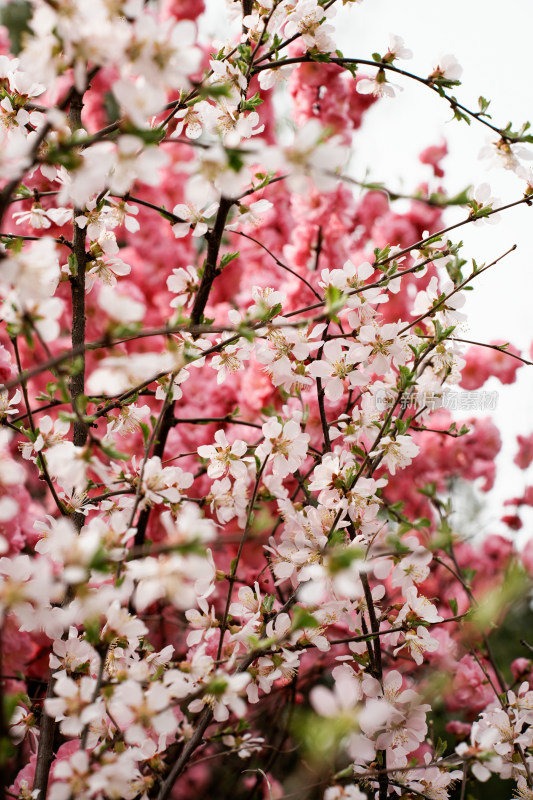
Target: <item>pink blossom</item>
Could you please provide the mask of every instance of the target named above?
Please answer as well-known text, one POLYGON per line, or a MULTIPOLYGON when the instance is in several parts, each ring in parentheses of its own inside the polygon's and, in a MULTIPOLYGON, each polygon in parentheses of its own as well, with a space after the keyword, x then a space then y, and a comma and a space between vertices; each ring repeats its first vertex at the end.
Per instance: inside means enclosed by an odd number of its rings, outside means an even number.
MULTIPOLYGON (((523 364, 519 361, 506 353, 513 353, 518 355, 519 351, 511 345, 503 351, 498 351, 494 349, 473 346, 468 349, 465 356, 466 364, 462 371, 461 386, 468 390, 473 390, 482 386, 490 376, 497 376, 502 384, 512 384, 516 378, 516 372, 523 364)), ((502 345, 507 343, 500 341, 492 341, 492 345, 502 345)))
POLYGON ((480 666, 471 655, 465 655, 459 662, 454 676, 450 694, 446 698, 447 705, 453 711, 467 708, 471 713, 475 713, 485 708, 494 698, 494 691, 480 666))
POLYGON ((514 459, 514 463, 521 469, 527 469, 533 461, 533 433, 528 436, 517 435, 517 439, 519 447, 518 452, 514 459))
POLYGON ((440 178, 444 176, 444 171, 439 164, 448 153, 447 141, 443 140, 440 145, 433 145, 428 147, 420 153, 419 158, 421 163, 430 165, 433 169, 434 176, 440 178))
POLYGON ((513 678, 516 682, 524 680, 524 679, 529 681, 533 665, 530 659, 524 658, 518 658, 511 662, 510 666, 513 678))
POLYGON ((454 735, 459 738, 465 738, 469 736, 471 731, 471 724, 462 722, 458 720, 450 720, 446 725, 446 731, 454 735))

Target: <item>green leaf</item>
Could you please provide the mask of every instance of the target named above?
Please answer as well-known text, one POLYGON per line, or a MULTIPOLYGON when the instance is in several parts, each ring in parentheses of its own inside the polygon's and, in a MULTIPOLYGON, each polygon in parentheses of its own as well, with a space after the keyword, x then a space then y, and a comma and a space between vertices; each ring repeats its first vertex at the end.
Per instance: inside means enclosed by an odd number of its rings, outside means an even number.
POLYGON ((253 97, 245 101, 241 102, 241 110, 245 111, 248 110, 250 111, 253 110, 264 102, 260 95, 258 91, 253 97))
POLYGON ((346 296, 339 288, 331 284, 327 288, 325 294, 325 313, 327 317, 335 321, 338 310, 339 311, 345 306, 346 296))
POLYGON ((454 118, 458 121, 462 121, 466 122, 469 126, 471 125, 471 121, 470 117, 461 111, 459 109, 455 108, 454 113, 454 118))
POLYGON ((465 579, 469 585, 477 573, 477 570, 472 568, 463 568, 462 572, 465 579))
POLYGON ((143 437, 143 442, 145 446, 146 446, 150 438, 150 430, 149 426, 145 423, 140 422, 139 425, 141 429, 143 437))
POLYGON ((487 113, 487 110, 490 105, 491 101, 486 99, 482 96, 479 96, 478 100, 478 104, 480 109, 480 116, 484 116, 490 119, 492 117, 487 113))
POLYGON ((21 183, 17 188, 14 194, 19 197, 29 198, 33 198, 34 194, 28 187, 21 183))
POLYGON ((173 225, 176 221, 176 215, 166 210, 167 209, 163 206, 158 209, 158 211, 159 215, 164 219, 170 221, 173 225))
POLYGON ((291 630, 295 631, 307 628, 316 628, 320 627, 320 624, 313 615, 300 606, 295 606, 293 610, 293 617, 291 626, 291 630))
POLYGON ((309 55, 313 61, 324 63, 329 63, 331 59, 330 54, 326 53, 322 53, 317 51, 309 51, 309 55))
POLYGON ((50 146, 46 155, 46 163, 51 164, 55 164, 63 166, 69 171, 74 170, 82 165, 82 159, 77 150, 81 142, 74 139, 66 140, 62 146, 55 147, 50 146))
POLYGON ((434 759, 437 760, 443 756, 446 751, 447 747, 447 742, 439 737, 436 744, 434 754, 434 759))
POLYGON ((21 252, 23 247, 24 241, 21 237, 5 237, 1 236, 0 241, 5 245, 6 249, 14 254, 17 254, 21 252))
POLYGON ((394 503, 389 505, 389 509, 394 512, 397 513, 401 513, 403 509, 405 504, 404 501, 398 501, 394 503))
MULTIPOLYGON (((358 65, 355 63, 344 62, 342 65, 346 71, 347 71, 351 74, 354 79, 356 79, 356 74, 358 69, 358 65)), ((342 55, 339 55, 340 51, 336 51, 339 58, 342 58, 342 55)))
POLYGON ((118 103, 114 95, 110 90, 104 94, 104 107, 108 123, 108 124, 112 124, 118 121, 121 117, 120 108, 118 103))
POLYGON ((400 390, 404 390, 416 383, 416 376, 411 372, 409 368, 403 365, 399 365, 399 370, 400 374, 399 379, 398 386, 400 390))
POLYGON ((395 419, 394 422, 396 429, 399 434, 404 434, 408 428, 409 426, 409 422, 405 420, 401 419, 395 419))
MULTIPOLYGON (((224 97, 231 97, 231 90, 227 83, 213 83, 209 84, 202 84, 197 87, 198 97, 202 100, 219 100, 224 97)), ((227 58, 224 54, 221 58, 227 58)))
POLYGON ((100 545, 97 550, 93 555, 88 568, 103 572, 110 572, 111 563, 109 559, 109 555, 103 546, 100 545))
POLYGON ((360 458, 364 460, 365 459, 367 454, 366 453, 360 446, 356 445, 352 445, 351 448, 351 452, 355 455, 359 456, 360 458))
POLYGON ((2 737, 0 740, 0 765, 4 765, 8 760, 14 756, 16 751, 14 746, 8 737, 2 737))
POLYGON ((456 286, 463 282, 462 267, 468 262, 464 259, 463 259, 456 255, 456 256, 451 257, 446 261, 445 266, 448 274, 455 286, 456 286))
POLYGON ((329 573, 333 575, 344 570, 349 569, 354 560, 361 560, 365 557, 363 551, 352 546, 348 547, 342 546, 331 549, 329 558, 328 567, 329 573))
MULTIPOLYGON (((388 258, 391 250, 391 245, 387 244, 385 248, 381 249, 377 248, 374 249, 375 262, 380 262, 388 258)), ((377 263, 373 264, 378 268, 377 263)))
POLYGON ((95 645, 100 645, 100 626, 99 619, 94 618, 92 619, 86 619, 84 622, 84 629, 85 638, 90 644, 95 645))
POLYGON ((100 447, 103 453, 112 459, 115 459, 127 461, 131 456, 127 453, 121 452, 115 447, 114 443, 102 440, 100 443, 100 447))
POLYGON ((449 601, 448 602, 453 615, 456 616, 458 612, 458 604, 456 599, 455 598, 451 598, 447 600, 449 601))
POLYGON ((166 134, 166 130, 159 128, 150 128, 144 129, 135 127, 131 123, 127 122, 124 125, 124 132, 140 139, 144 144, 149 145, 158 144, 163 139, 166 134))
POLYGON ((274 605, 275 599, 275 595, 266 595, 263 599, 261 606, 263 612, 269 614, 272 610, 274 605))
POLYGON ((243 155, 240 151, 234 148, 226 148, 226 152, 228 160, 228 166, 236 172, 240 172, 244 166, 244 162, 243 155))
POLYGON ((240 253, 239 251, 236 252, 223 254, 220 260, 219 269, 222 270, 230 263, 234 260, 239 257, 240 253))

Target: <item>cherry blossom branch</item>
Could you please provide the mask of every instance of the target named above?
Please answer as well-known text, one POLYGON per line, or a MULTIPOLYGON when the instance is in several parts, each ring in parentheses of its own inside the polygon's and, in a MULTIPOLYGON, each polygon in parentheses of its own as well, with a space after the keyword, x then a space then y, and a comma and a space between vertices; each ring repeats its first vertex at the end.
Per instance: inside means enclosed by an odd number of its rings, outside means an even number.
POLYGON ((320 302, 324 302, 321 297, 311 284, 301 275, 278 259, 263 243, 251 236, 241 231, 236 230, 231 232, 243 237, 255 243, 256 244, 269 254, 276 264, 281 268, 292 274, 306 285, 320 302))
MULTIPOLYGON (((264 60, 273 56, 276 56, 279 51, 285 48, 298 39, 302 37, 302 33, 298 32, 288 38, 264 54, 254 62, 254 66, 264 60)), ((330 1, 325 3, 321 6, 325 10, 334 5, 337 0, 328 0, 330 1)), ((272 63, 278 63, 277 61, 272 63)))
POLYGON ((324 441, 324 452, 331 452, 332 448, 329 433, 329 428, 325 410, 324 399, 325 393, 321 378, 317 377, 316 381, 317 391, 317 397, 324 441))
MULTIPOLYGON (((40 191, 33 187, 33 196, 35 201, 39 201, 42 197, 57 196, 60 194, 60 190, 40 191)), ((21 193, 13 196, 9 199, 9 204, 12 204, 29 200, 31 198, 25 193, 21 193)))
POLYGON ((402 328, 398 333, 399 336, 429 316, 433 316, 435 312, 444 307, 449 299, 463 288, 474 279, 492 267, 512 252, 517 249, 517 245, 515 244, 500 256, 487 265, 480 268, 474 272, 453 289, 449 294, 436 302, 430 309, 402 328))
POLYGON ((460 800, 465 800, 466 794, 466 790, 468 774, 468 764, 466 760, 463 764, 462 772, 461 789, 460 800))
MULTIPOLYGON (((40 792, 36 797, 46 797, 51 764, 53 759, 53 748, 56 724, 54 718, 49 716, 45 711, 43 702, 41 713, 39 743, 33 785, 33 792, 40 792)), ((47 684, 46 699, 54 697, 54 691, 55 679, 51 673, 47 684)))
MULTIPOLYGON (((48 470, 45 457, 43 453, 37 454, 37 463, 40 468, 43 478, 49 488, 57 508, 62 516, 67 514, 65 507, 58 496, 48 470)), ((25 380, 21 380, 20 383, 27 417, 33 436, 36 437, 36 427, 33 418, 27 388, 27 384, 25 380)), ((16 337, 13 337, 11 340, 16 360, 19 376, 23 374, 19 349, 16 337)))
MULTIPOLYGON (((80 364, 71 375, 70 386, 73 407, 77 407, 78 398, 83 396, 85 388, 85 369, 84 346, 86 338, 85 333, 85 276, 87 260, 86 247, 86 230, 78 225, 75 218, 83 211, 75 208, 73 212, 73 242, 72 249, 75 265, 74 272, 69 278, 71 289, 72 311, 72 347, 73 351, 80 349, 80 364)), ((81 114, 83 106, 83 93, 74 91, 71 98, 69 116, 69 124, 73 132, 82 128, 81 114)), ((73 425, 73 442, 75 446, 83 446, 87 438, 87 425, 78 419, 73 425)), ((77 524, 80 525, 81 520, 77 519, 77 524)))
MULTIPOLYGON (((388 629, 381 629, 365 634, 334 640, 330 640, 330 645, 335 645, 356 642, 365 642, 369 640, 373 641, 377 637, 385 636, 397 632, 406 632, 410 628, 404 624, 392 627, 388 629)), ((431 627, 464 620, 470 615, 470 610, 461 614, 456 615, 441 620, 433 621, 427 623, 428 627, 431 627)), ((311 645, 304 645, 305 648, 311 645)))
POLYGON ((389 188, 379 181, 369 182, 358 180, 350 176, 344 175, 339 176, 343 183, 348 183, 360 187, 369 191, 382 192, 392 201, 403 199, 422 203, 430 207, 439 208, 447 208, 451 206, 461 206, 465 205, 464 198, 464 192, 452 197, 436 192, 426 195, 424 195, 420 189, 414 194, 406 194, 389 188))
POLYGON ((154 210, 173 223, 181 223, 185 221, 178 216, 162 207, 138 197, 139 196, 134 196, 129 193, 122 195, 112 194, 110 195, 124 200, 126 202, 131 202, 154 210))
MULTIPOLYGON (((218 256, 228 214, 234 201, 230 199, 222 197, 218 209, 213 229, 207 234, 208 244, 204 271, 191 313, 191 326, 199 324, 206 306, 213 283, 219 272, 217 265, 218 256)), ((169 401, 161 418, 161 422, 158 441, 154 449, 154 456, 163 458, 168 435, 173 426, 175 403, 169 401)), ((150 507, 145 507, 139 516, 135 538, 135 546, 143 545, 150 513, 150 507)), ((169 384, 169 392, 166 399, 171 396, 172 384, 172 379, 169 384)), ((230 344, 227 339, 223 344, 230 344)))
MULTIPOLYGON (((367 648, 372 661, 374 665, 374 675, 383 689, 383 672, 382 663, 381 644, 379 635, 380 631, 380 625, 377 618, 371 590, 366 572, 360 571, 360 577, 364 592, 372 633, 376 635, 374 639, 367 641, 367 648)), ((388 789, 389 781, 387 775, 378 770, 379 800, 386 800, 388 795, 388 789)), ((386 769, 387 765, 387 757, 386 750, 381 750, 381 762, 380 766, 386 769)))
POLYGON ((212 719, 213 713, 210 707, 207 705, 201 713, 194 732, 191 737, 185 744, 181 753, 173 765, 168 775, 162 784, 156 800, 167 800, 177 779, 183 771, 190 758, 202 742, 204 733, 212 719))
MULTIPOLYGON (((255 58, 262 46, 267 29, 276 8, 275 3, 271 10, 264 18, 263 29, 250 56, 249 63, 247 68, 246 77, 249 80, 251 76, 251 70, 253 66, 255 58)), ((253 0, 242 0, 243 8, 243 17, 252 13, 253 4, 253 0), (245 5, 250 10, 245 12, 245 5)), ((243 24, 243 33, 246 33, 243 24)), ((249 36, 247 41, 250 41, 249 36)))
POLYGON ((190 418, 181 418, 175 417, 173 421, 173 425, 182 424, 196 424, 203 425, 216 422, 240 425, 259 429, 263 428, 261 424, 255 423, 237 418, 233 416, 228 415, 223 417, 190 418))
MULTIPOLYGON (((232 326, 189 326, 185 323, 171 327, 165 326, 147 331, 142 331, 130 336, 114 340, 107 338, 82 344, 74 348, 69 349, 43 362, 38 366, 23 371, 20 376, 0 384, 0 392, 19 386, 22 379, 28 380, 46 371, 90 350, 106 349, 114 347, 118 344, 148 337, 177 334, 186 330, 194 335, 205 333, 212 333, 238 330, 232 326)), ((168 375, 171 370, 155 373, 150 379, 139 384, 127 392, 119 396, 122 400, 142 390, 155 381, 168 375)), ((237 333, 235 337, 221 342, 202 352, 198 358, 217 352, 224 347, 239 339, 242 335, 237 333)), ((255 327, 264 327, 264 322, 259 322, 255 327)), ((114 404, 111 408, 118 407, 114 404)))
POLYGON ((260 483, 268 460, 268 455, 258 468, 257 474, 248 508, 246 523, 241 538, 237 554, 231 564, 230 574, 228 580, 228 592, 223 617, 220 629, 220 634, 216 658, 220 659, 222 651, 225 633, 226 633, 231 602, 234 584, 236 580, 236 575, 243 549, 248 536, 254 515, 254 507, 260 483))
MULTIPOLYGON (((480 342, 461 338, 454 336, 454 341, 470 344, 495 350, 508 356, 520 361, 525 364, 533 366, 533 362, 525 358, 506 349, 504 345, 499 345, 480 342)), ((425 338, 421 336, 418 338, 425 338)))
MULTIPOLYGON (((4 238, 15 239, 23 241, 39 241, 43 238, 39 236, 22 235, 14 233, 10 233, 0 232, 0 239, 4 238)), ((63 237, 54 238, 50 237, 57 243, 63 245, 69 246, 72 244, 63 237)))
MULTIPOLYGON (((142 497, 142 487, 144 473, 151 449, 157 440, 158 435, 161 437, 161 433, 170 409, 173 407, 172 398, 173 384, 176 373, 172 373, 169 382, 162 407, 156 422, 153 427, 152 433, 145 446, 143 460, 139 472, 137 489, 135 499, 131 511, 129 521, 127 528, 133 527, 136 513, 142 497)), ((146 505, 142 510, 137 521, 134 543, 137 548, 144 544, 145 533, 151 507, 150 505, 146 505)), ((158 457, 158 452, 161 438, 154 449, 154 456, 158 457)))
POLYGON ((465 434, 444 429, 437 429, 424 426, 424 425, 420 426, 410 425, 410 429, 419 432, 430 432, 439 434, 446 435, 452 438, 460 438, 465 434))
MULTIPOLYGON (((373 67, 380 71, 387 71, 406 77, 419 83, 430 89, 448 102, 454 113, 458 110, 472 119, 480 123, 499 135, 503 141, 510 143, 529 141, 527 137, 513 135, 489 122, 481 112, 475 112, 458 102, 454 97, 447 94, 442 87, 431 77, 425 78, 397 67, 389 62, 357 58, 351 58, 328 56, 327 63, 336 64, 341 67, 348 65, 373 67)), ((306 55, 269 61, 265 64, 260 63, 274 54, 273 50, 257 60, 253 66, 252 74, 271 69, 278 69, 284 66, 295 65, 305 63, 316 63, 317 59, 306 55)), ((278 47, 277 52, 289 44, 290 40, 278 47)))
MULTIPOLYGON (((8 181, 0 193, 0 221, 2 220, 6 210, 11 200, 11 196, 22 180, 27 170, 36 163, 39 150, 53 126, 48 120, 38 132, 29 155, 30 164, 22 169, 18 176, 8 181)), ((68 90, 63 98, 57 105, 58 110, 64 110, 72 101, 77 92, 75 85, 72 85, 68 90)), ((86 85, 89 88, 90 83, 101 67, 96 66, 88 73, 86 85)))
POLYGON ((54 408, 60 405, 64 405, 69 404, 70 401, 54 400, 50 402, 37 408, 28 409, 28 413, 21 414, 11 419, 11 423, 15 423, 23 421, 29 418, 30 414, 34 416, 42 412, 51 408, 54 408))
MULTIPOLYGON (((451 231, 476 221, 477 217, 471 214, 466 218, 459 222, 438 231, 401 250, 394 252, 394 254, 374 263, 374 266, 382 266, 389 262, 420 248, 435 241, 451 231)), ((533 204, 533 199, 529 196, 524 196, 521 199, 489 211, 484 214, 483 218, 485 218, 520 205, 525 204, 530 208, 533 204)))
MULTIPOLYGON (((28 380, 44 371, 88 350, 111 347, 120 342, 132 341, 138 338, 177 333, 188 327, 185 323, 171 327, 165 326, 146 331, 139 332, 131 336, 111 341, 107 338, 78 346, 45 362, 38 367, 24 371, 24 378, 28 380)), ((435 254, 427 258, 419 264, 390 276, 385 276, 378 281, 349 291, 346 296, 358 294, 368 289, 385 285, 392 280, 420 270, 424 265, 433 261, 437 258, 448 254, 448 250, 442 251, 442 255, 435 254)), ((384 259, 374 262, 374 266, 381 266, 427 244, 446 233, 455 228, 473 221, 470 217, 461 222, 440 231, 419 241, 408 247, 384 259)), ((191 333, 226 331, 236 329, 229 326, 205 326, 195 325, 187 328, 191 333)), ((324 307, 325 299, 320 302, 286 313, 285 319, 324 307)), ((532 200, 528 196, 512 203, 494 210, 489 213, 497 213, 524 203, 531 206, 532 200)), ((154 377, 128 392, 126 396, 131 396, 167 373, 157 373, 154 377)), ((0 390, 12 389, 20 383, 18 378, 6 382, 0 386, 0 390)), ((220 345, 216 345, 207 353, 238 340, 237 334, 232 340, 228 339, 220 345)), ((263 322, 257 322, 256 327, 262 326, 263 322)))
POLYGON ((217 265, 218 256, 228 214, 235 201, 222 196, 213 228, 207 235, 208 243, 207 252, 203 275, 195 299, 191 313, 191 325, 198 325, 201 321, 209 296, 214 281, 220 271, 217 265))
MULTIPOLYGON (((103 682, 103 677, 105 669, 106 659, 109 648, 107 644, 101 649, 100 656, 100 662, 91 700, 92 704, 98 699, 103 682)), ((80 739, 80 750, 85 750, 87 747, 87 740, 89 732, 90 724, 88 721, 82 731, 80 739)))

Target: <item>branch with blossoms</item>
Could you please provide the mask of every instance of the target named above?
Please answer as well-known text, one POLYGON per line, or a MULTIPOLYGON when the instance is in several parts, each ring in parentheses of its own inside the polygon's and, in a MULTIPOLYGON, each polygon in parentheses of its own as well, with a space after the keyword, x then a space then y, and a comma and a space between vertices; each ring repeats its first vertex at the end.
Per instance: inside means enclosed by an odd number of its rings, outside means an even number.
MULTIPOLYGON (((514 779, 522 797, 533 791, 530 676, 524 664, 509 666, 519 677, 511 684, 495 652, 485 606, 500 620, 531 586, 520 556, 498 536, 474 545, 461 536, 453 514, 454 482, 492 481, 499 440, 490 422, 471 420, 458 428, 445 405, 470 367, 464 332, 467 287, 503 257, 464 273, 467 262, 446 234, 531 201, 531 183, 523 163, 531 136, 489 123, 487 100, 470 112, 447 91, 458 84, 459 68, 451 57, 439 58, 426 79, 395 66, 410 53, 397 36, 374 61, 339 56, 334 39, 335 2, 259 0, 235 4, 234 33, 212 54, 199 42, 197 23, 204 4, 167 0, 155 6, 133 2, 56 5, 13 2, 23 16, 7 26, 15 52, 0 56, 2 254, 0 261, 0 512, 3 717, 0 726, 4 793, 14 797, 166 799, 192 789, 203 796, 257 800, 264 788, 281 797, 290 787, 326 800, 386 798, 400 790, 407 796, 443 798, 494 775, 514 779), (443 97, 458 119, 473 118, 497 133, 504 164, 528 182, 521 198, 500 206, 485 188, 449 199, 440 186, 426 192, 428 201, 398 214, 389 203, 395 194, 370 187, 356 200, 345 163, 366 108, 390 92, 390 72, 424 84, 443 97), (287 80, 293 102, 295 133, 278 138, 274 87, 287 80), (449 226, 441 214, 452 203, 467 208, 466 219, 449 226), (431 732, 439 726, 450 738, 442 747, 431 732), (437 677, 446 711, 434 702, 437 677), (355 74, 374 65, 375 79, 355 74)), ((498 367, 482 367, 506 384, 529 359, 501 343, 486 343, 498 367)))

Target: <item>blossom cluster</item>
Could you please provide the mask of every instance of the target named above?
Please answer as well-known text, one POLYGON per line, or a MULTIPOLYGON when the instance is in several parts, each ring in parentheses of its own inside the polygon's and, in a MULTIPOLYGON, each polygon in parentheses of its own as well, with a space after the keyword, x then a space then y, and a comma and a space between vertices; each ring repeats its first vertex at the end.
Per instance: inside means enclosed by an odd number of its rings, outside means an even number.
MULTIPOLYGON (((533 797, 533 667, 526 658, 513 661, 513 683, 500 670, 489 642, 489 622, 530 588, 531 546, 517 553, 510 540, 492 533, 475 545, 462 536, 452 512, 451 485, 480 479, 485 492, 493 486, 500 434, 489 419, 454 422, 445 398, 459 387, 477 390, 492 375, 509 384, 526 359, 504 342, 464 349, 466 289, 489 265, 467 267, 458 245, 441 233, 446 195, 440 184, 415 190, 406 211, 398 213, 384 190, 352 191, 347 161, 356 132, 370 104, 395 93, 388 76, 411 52, 396 35, 374 65, 341 56, 335 46, 334 0, 261 0, 229 4, 235 27, 227 41, 205 46, 197 32, 204 3, 185 0, 13 3, 28 17, 0 28, 0 216, 0 563, 1 677, 5 712, 0 717, 0 745, 6 756, 10 797, 49 799, 182 798, 191 793, 280 796, 303 777, 293 753, 319 764, 308 782, 321 786, 325 800, 421 796, 445 800, 458 782, 514 779, 521 797, 533 797), (275 92, 288 82, 295 126, 281 136, 275 92), (449 743, 443 750, 431 733, 444 716, 449 743), (443 701, 434 702, 437 676, 443 701)), ((484 119, 446 94, 462 74, 454 58, 444 54, 421 81, 451 104, 457 118, 484 119)), ((505 129, 496 148, 529 188, 527 134, 505 129)), ((480 191, 464 199, 466 224, 494 216, 494 200, 480 191)), ((421 156, 440 180, 443 145, 421 156)), ((522 439, 517 461, 525 470, 533 460, 531 438, 522 439)), ((533 505, 530 489, 514 505, 533 505)), ((506 520, 510 529, 519 528, 519 512, 506 520)))

